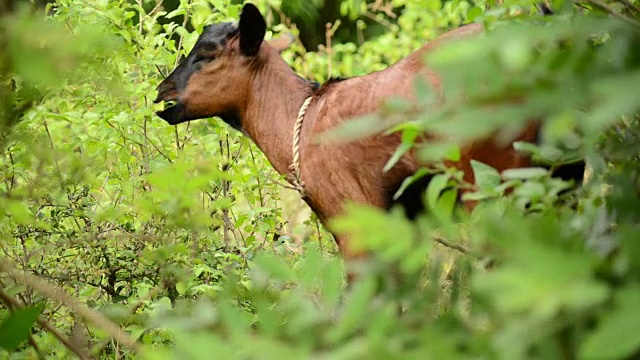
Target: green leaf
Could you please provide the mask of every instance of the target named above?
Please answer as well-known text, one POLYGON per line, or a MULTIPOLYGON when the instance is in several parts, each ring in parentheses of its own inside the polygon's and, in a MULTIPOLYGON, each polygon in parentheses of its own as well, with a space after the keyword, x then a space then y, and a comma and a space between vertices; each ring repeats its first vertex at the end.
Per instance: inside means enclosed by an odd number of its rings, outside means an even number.
POLYGON ((522 141, 517 141, 512 144, 512 145, 514 149, 524 154, 528 154, 532 156, 533 157, 539 157, 540 155, 540 147, 534 144, 522 141))
POLYGON ((318 284, 319 278, 319 273, 322 268, 323 264, 323 258, 321 253, 315 244, 310 244, 308 248, 302 261, 301 268, 301 282, 308 287, 312 288, 318 284))
POLYGON ((404 155, 412 148, 412 144, 402 143, 396 149, 392 156, 385 165, 383 169, 383 172, 387 172, 392 169, 395 165, 402 157, 404 155))
POLYGON ((335 342, 340 340, 347 336, 366 324, 370 308, 371 299, 375 292, 376 284, 375 278, 371 277, 367 277, 353 285, 353 289, 349 295, 350 297, 343 311, 343 315, 331 333, 330 337, 331 341, 335 342))
POLYGON ((515 190, 515 194, 522 197, 528 198, 534 202, 538 202, 544 197, 546 193, 546 189, 544 185, 538 182, 534 181, 528 181, 523 184, 515 190))
POLYGON ((470 22, 474 22, 475 19, 483 14, 483 9, 479 7, 476 6, 472 8, 467 12, 467 16, 470 22))
POLYGON ((332 220, 329 226, 338 233, 348 234, 350 237, 350 245, 355 250, 385 250, 398 242, 410 241, 413 237, 413 226, 400 210, 396 208, 394 211, 388 212, 381 209, 354 203, 345 205, 346 211, 345 215, 332 220))
POLYGON ((403 260, 401 264, 401 267, 404 272, 410 274, 420 270, 424 265, 427 261, 429 252, 431 248, 431 242, 424 241, 411 251, 403 260))
POLYGON ((530 62, 532 55, 532 50, 529 43, 527 43, 516 37, 514 37, 507 40, 498 48, 498 52, 501 61, 508 71, 519 71, 525 68, 530 62))
POLYGON ((414 82, 414 89, 417 102, 422 106, 429 105, 435 98, 435 92, 433 88, 423 76, 416 76, 414 82))
POLYGON ((219 305, 219 313, 221 318, 223 322, 226 326, 229 331, 233 333, 237 336, 244 336, 250 328, 252 323, 252 315, 233 305, 226 302, 219 305))
POLYGON ((186 9, 182 7, 180 7, 176 9, 165 15, 165 18, 170 19, 177 16, 184 15, 186 11, 186 9))
POLYGON ((176 346, 174 352, 170 358, 177 359, 177 358, 199 360, 211 359, 213 353, 215 358, 228 359, 235 358, 237 349, 233 349, 233 346, 228 341, 224 341, 214 334, 206 332, 195 332, 177 331, 172 334, 175 339, 176 346))
POLYGON ((186 282, 182 281, 178 281, 176 284, 176 289, 179 295, 186 295, 190 287, 190 285, 186 282))
POLYGON ((455 144, 451 144, 449 148, 447 149, 443 155, 444 159, 454 162, 459 162, 461 158, 461 153, 460 146, 454 143, 455 144))
POLYGON ((633 285, 620 290, 615 296, 615 305, 612 311, 605 313, 595 331, 589 335, 581 345, 579 351, 580 358, 586 360, 606 360, 625 359, 640 350, 640 337, 638 331, 640 328, 640 313, 638 310, 638 305, 640 301, 640 287, 633 285))
POLYGON ((27 203, 17 201, 9 200, 5 202, 5 209, 6 213, 11 216, 12 220, 16 223, 21 225, 25 225, 29 224, 33 221, 33 217, 27 203))
POLYGON ((337 306, 342 294, 343 274, 343 269, 340 261, 336 258, 332 258, 326 261, 324 271, 321 272, 323 293, 325 301, 329 306, 337 306))
POLYGON ((285 281, 290 281, 296 278, 294 271, 286 264, 281 260, 272 254, 263 252, 258 255, 254 260, 259 269, 265 272, 267 276, 275 280, 285 281))
POLYGON ((7 317, 0 325, 0 346, 6 350, 11 351, 17 348, 20 344, 26 340, 30 334, 32 327, 38 318, 44 308, 44 304, 40 304, 35 306, 22 308, 16 310, 7 317))
POLYGON ((401 185, 394 195, 392 199, 396 200, 401 196, 406 189, 408 187, 416 181, 430 173, 431 172, 427 169, 425 168, 421 168, 412 175, 404 179, 401 185))
POLYGON ((529 223, 530 228, 524 229, 517 224, 505 222, 504 228, 514 229, 519 228, 518 238, 511 243, 509 248, 511 260, 497 270, 477 277, 474 281, 478 291, 492 297, 494 305, 504 314, 513 314, 524 312, 535 318, 537 322, 550 321, 561 309, 584 310, 602 302, 607 298, 608 290, 604 284, 592 278, 590 267, 592 260, 588 255, 577 253, 567 253, 538 241, 533 241, 532 232, 541 233, 550 233, 557 232, 557 228, 548 226, 548 217, 545 222, 529 223))
POLYGON ((471 160, 471 164, 474 174, 475 182, 479 189, 484 190, 490 190, 494 188, 500 184, 501 180, 499 172, 492 167, 480 162, 475 160, 471 160))
POLYGON ((458 189, 452 188, 444 191, 438 200, 438 203, 434 211, 436 216, 442 221, 446 220, 451 218, 454 209, 457 202, 458 189))
POLYGON ((448 185, 450 178, 450 174, 439 174, 434 176, 432 180, 429 183, 427 190, 427 203, 429 208, 433 209, 437 208, 438 199, 443 191, 448 185))
POLYGON ((385 165, 382 171, 386 172, 390 170, 394 167, 397 162, 413 147, 415 141, 418 137, 420 135, 420 131, 414 126, 405 126, 402 130, 402 143, 398 147, 389 160, 385 165))
POLYGON ((413 106, 412 102, 403 97, 397 96, 391 96, 383 103, 382 107, 383 109, 392 113, 398 113, 405 112, 411 110, 413 106))
POLYGON ((375 134, 388 128, 389 124, 385 121, 377 114, 369 114, 367 115, 357 116, 339 125, 316 136, 313 140, 315 142, 331 143, 332 142, 344 142, 365 137, 375 134))
POLYGON ((27 290, 27 286, 18 284, 7 288, 6 291, 10 296, 15 296, 27 290))
POLYGON ((549 171, 543 168, 535 167, 525 168, 509 169, 502 172, 503 179, 507 180, 522 179, 524 180, 529 179, 533 179, 542 178, 549 175, 549 171))

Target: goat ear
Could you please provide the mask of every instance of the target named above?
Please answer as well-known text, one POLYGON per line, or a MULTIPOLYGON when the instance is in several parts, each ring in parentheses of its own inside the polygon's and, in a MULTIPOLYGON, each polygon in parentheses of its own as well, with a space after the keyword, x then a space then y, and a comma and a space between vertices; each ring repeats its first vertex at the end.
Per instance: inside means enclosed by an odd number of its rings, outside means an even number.
POLYGON ((239 30, 240 34, 239 39, 240 51, 246 56, 255 56, 258 52, 266 32, 266 23, 260 11, 251 3, 248 3, 244 5, 241 13, 239 23, 239 30))
POLYGON ((295 37, 290 33, 285 33, 276 39, 273 39, 269 41, 269 45, 273 47, 280 53, 290 47, 293 42, 295 41, 295 37))

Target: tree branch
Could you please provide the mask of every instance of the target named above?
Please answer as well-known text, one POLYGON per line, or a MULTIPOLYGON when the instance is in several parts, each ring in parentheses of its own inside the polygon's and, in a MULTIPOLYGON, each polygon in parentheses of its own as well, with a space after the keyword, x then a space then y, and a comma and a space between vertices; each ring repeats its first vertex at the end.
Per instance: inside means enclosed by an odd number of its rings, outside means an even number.
MULTIPOLYGON (((68 349, 81 359, 84 360, 88 360, 89 356, 81 349, 77 347, 45 319, 40 315, 37 320, 38 324, 56 338, 68 349)), ((3 286, 0 286, 0 299, 10 308, 21 308, 25 306, 22 303, 12 297, 5 291, 3 286)), ((40 358, 44 358, 36 344, 31 334, 29 334, 29 343, 34 347, 40 358)))
POLYGON ((138 343, 133 339, 117 325, 101 314, 91 309, 85 304, 80 302, 64 291, 37 277, 26 272, 17 270, 12 264, 11 260, 4 258, 0 262, 0 271, 8 274, 13 277, 19 282, 29 286, 35 290, 45 295, 51 299, 55 300, 63 304, 85 319, 91 322, 106 332, 117 341, 134 351, 138 353, 142 351, 138 343))

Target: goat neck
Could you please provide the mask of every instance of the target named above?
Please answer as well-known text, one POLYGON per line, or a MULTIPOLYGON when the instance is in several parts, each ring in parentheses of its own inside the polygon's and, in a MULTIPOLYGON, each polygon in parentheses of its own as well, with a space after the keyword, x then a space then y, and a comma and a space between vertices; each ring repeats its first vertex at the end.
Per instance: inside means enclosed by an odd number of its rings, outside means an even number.
POLYGON ((305 99, 312 94, 311 84, 294 73, 276 51, 264 45, 256 65, 256 70, 250 84, 249 96, 246 109, 242 117, 242 124, 244 132, 252 139, 280 174, 288 173, 292 158, 291 146, 294 126, 300 109, 305 99))

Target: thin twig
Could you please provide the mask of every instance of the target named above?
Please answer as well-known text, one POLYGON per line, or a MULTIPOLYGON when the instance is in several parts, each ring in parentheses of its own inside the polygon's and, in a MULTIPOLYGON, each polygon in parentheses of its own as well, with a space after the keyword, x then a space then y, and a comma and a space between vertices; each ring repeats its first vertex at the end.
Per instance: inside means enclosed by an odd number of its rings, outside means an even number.
MULTIPOLYGON (((153 146, 160 155, 166 159, 169 163, 173 163, 173 160, 160 149, 150 138, 146 137, 146 135, 145 133, 146 140, 144 141, 146 141, 153 146)), ((144 131, 146 132, 146 130, 144 131)))
MULTIPOLYGON (((50 333, 56 338, 68 349, 81 359, 84 360, 89 358, 83 351, 75 346, 61 333, 54 327, 45 319, 40 315, 37 320, 38 324, 43 328, 50 333)), ((5 292, 4 287, 0 286, 0 298, 8 307, 19 308, 24 307, 24 304, 15 299, 5 292)), ((41 358, 44 358, 41 353, 37 346, 38 345, 34 346, 35 340, 32 344, 41 358)), ((30 334, 30 344, 33 339, 30 334)))
POLYGON ((615 0, 629 7, 635 11, 638 12, 640 12, 640 7, 639 7, 631 2, 630 0, 615 0))
POLYGON ((318 238, 320 252, 324 254, 324 250, 322 240, 321 232, 320 228, 319 219, 316 217, 314 222, 315 224, 317 234, 318 238))
POLYGON ((389 18, 390 17, 394 19, 398 17, 397 16, 392 10, 393 6, 393 2, 390 2, 386 4, 381 0, 376 0, 373 4, 369 5, 368 8, 374 11, 382 12, 386 14, 389 18))
POLYGON ((144 21, 143 12, 144 8, 143 7, 142 0, 137 0, 137 3, 139 7, 138 9, 139 15, 139 35, 142 36, 143 34, 143 25, 144 21))
POLYGON ((62 178, 62 174, 58 160, 58 157, 56 153, 56 150, 53 139, 48 127, 48 125, 46 119, 43 123, 45 129, 49 139, 50 145, 52 151, 52 155, 54 159, 56 167, 58 174, 59 177, 62 178))
POLYGON ((465 247, 464 246, 450 243, 442 238, 438 236, 433 236, 433 240, 439 244, 446 247, 457 251, 465 255, 472 257, 476 259, 481 259, 478 256, 473 254, 470 250, 465 247))
POLYGON ((167 75, 165 73, 163 69, 162 69, 156 64, 155 66, 158 71, 161 75, 163 79, 166 79, 167 75))
POLYGON ((153 9, 149 12, 148 12, 147 16, 151 18, 153 18, 153 17, 158 10, 162 7, 163 3, 163 1, 161 0, 156 0, 156 4, 153 9))
POLYGON ((27 272, 18 270, 12 265, 12 261, 4 257, 0 263, 0 272, 4 272, 13 277, 19 282, 24 284, 45 295, 51 299, 56 300, 72 310, 85 319, 96 325, 116 340, 129 348, 135 352, 141 353, 141 349, 138 343, 134 340, 116 324, 101 314, 91 309, 85 304, 80 302, 61 289, 57 288, 51 284, 27 272))
POLYGON ((368 18, 387 28, 390 28, 392 25, 393 24, 386 19, 379 19, 374 13, 367 11, 367 12, 363 14, 368 18))
MULTIPOLYGON (((238 241, 234 231, 234 227, 230 220, 228 207, 224 207, 222 210, 223 224, 223 240, 227 249, 230 245, 230 238, 229 234, 230 232, 234 235, 234 239, 237 247, 238 241)), ((221 155, 224 160, 223 170, 227 171, 230 166, 232 160, 232 156, 230 152, 230 145, 229 136, 227 133, 225 140, 219 140, 220 151, 221 155)), ((227 180, 222 180, 221 188, 223 198, 228 198, 230 189, 230 182, 227 180)))
POLYGON ((334 32, 332 31, 332 27, 331 23, 327 23, 326 26, 325 36, 326 40, 326 50, 328 62, 327 67, 328 67, 327 72, 327 76, 330 78, 332 75, 332 69, 333 65, 332 56, 332 37, 334 32))
MULTIPOLYGON (((260 206, 263 207, 265 206, 264 198, 262 192, 262 184, 260 180, 260 176, 257 176, 258 193, 260 202, 260 206)), ((250 146, 249 151, 254 167, 256 164, 256 160, 252 149, 250 146)))
POLYGON ((180 138, 177 125, 176 127, 175 125, 174 130, 176 145, 176 158, 179 158, 180 156, 180 151, 182 150, 182 146, 180 142, 180 138))
MULTIPOLYGON (((179 62, 180 56, 179 54, 183 47, 183 36, 181 35, 178 42, 177 51, 178 56, 177 56, 174 64, 174 68, 177 67, 179 62)), ((190 15, 190 9, 191 1, 187 2, 187 7, 185 11, 184 20, 181 27, 185 28, 190 15)))
MULTIPOLYGON (((621 14, 610 7, 603 2, 599 0, 586 0, 586 2, 601 9, 605 11, 614 17, 626 22, 632 25, 637 26, 639 25, 639 23, 633 19, 621 14)), ((577 0, 573 0, 577 3, 580 2, 577 0)))
MULTIPOLYGON (((12 313, 17 309, 21 308, 20 303, 16 300, 12 298, 9 294, 4 291, 4 286, 0 285, 0 302, 4 303, 7 309, 12 313)), ((35 340, 32 333, 28 333, 28 340, 29 344, 33 347, 39 359, 44 360, 45 358, 39 346, 35 340)))

